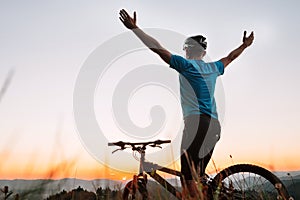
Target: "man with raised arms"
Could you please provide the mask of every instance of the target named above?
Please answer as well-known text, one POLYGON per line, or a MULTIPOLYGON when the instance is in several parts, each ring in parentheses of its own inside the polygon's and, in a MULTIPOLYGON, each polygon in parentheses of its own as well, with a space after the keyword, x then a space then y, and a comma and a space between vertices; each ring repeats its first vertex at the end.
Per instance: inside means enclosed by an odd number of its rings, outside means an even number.
POLYGON ((207 44, 205 36, 199 35, 193 36, 186 39, 183 46, 185 53, 185 58, 171 53, 166 49, 155 39, 141 30, 137 25, 136 20, 136 12, 131 16, 123 9, 119 13, 121 22, 129 29, 151 50, 160 56, 162 60, 179 73, 181 103, 184 121, 184 127, 181 148, 181 164, 182 182, 188 190, 189 194, 192 198, 198 198, 198 194, 195 182, 193 170, 201 177, 205 175, 205 169, 211 158, 215 145, 220 137, 221 128, 219 122, 214 94, 217 77, 224 74, 224 69, 248 47, 252 44, 254 37, 253 31, 247 38, 245 30, 242 41, 242 44, 231 52, 225 57, 215 62, 206 63, 202 60, 206 53, 207 44))

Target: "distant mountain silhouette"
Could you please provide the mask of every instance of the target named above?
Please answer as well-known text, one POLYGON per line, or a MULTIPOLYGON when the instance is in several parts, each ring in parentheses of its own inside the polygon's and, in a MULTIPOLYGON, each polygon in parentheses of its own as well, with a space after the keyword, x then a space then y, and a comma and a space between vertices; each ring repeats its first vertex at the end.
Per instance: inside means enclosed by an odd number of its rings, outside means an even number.
POLYGON ((44 199, 52 195, 54 195, 62 191, 71 191, 79 187, 83 188, 85 190, 90 191, 95 193, 98 187, 115 189, 119 190, 122 186, 122 182, 105 179, 85 180, 70 178, 55 180, 45 180, 41 179, 35 180, 24 180, 20 179, 12 180, 0 180, 0 188, 7 186, 16 194, 20 194, 20 196, 26 196, 26 199, 44 199))
POLYGON ((76 189, 71 190, 73 191, 67 192, 64 190, 61 192, 51 196, 46 199, 47 200, 82 200, 97 200, 97 197, 95 193, 91 192, 89 192, 80 187, 79 187, 76 189))
MULTIPOLYGON (((114 190, 120 192, 124 188, 125 184, 124 182, 105 179, 85 180, 70 178, 55 180, 23 180, 19 179, 15 180, 0 180, 0 188, 7 186, 16 194, 20 194, 20 197, 27 197, 21 199, 44 199, 55 200, 55 195, 61 195, 67 197, 62 199, 68 199, 69 196, 75 192, 79 198, 85 198, 91 200, 88 198, 93 198, 99 188, 103 190, 107 189, 114 190), (76 188, 82 189, 81 192, 76 190, 76 188)), ((300 171, 291 173, 279 172, 283 176, 279 178, 281 179, 291 195, 296 199, 300 199, 300 171)), ((153 199, 160 198, 171 200, 175 198, 168 192, 164 192, 165 190, 155 182, 150 179, 147 186, 148 190, 151 195, 153 199)), ((168 179, 169 182, 174 185, 180 187, 180 181, 175 179, 168 179)), ((279 173, 274 173, 278 176, 279 173)))

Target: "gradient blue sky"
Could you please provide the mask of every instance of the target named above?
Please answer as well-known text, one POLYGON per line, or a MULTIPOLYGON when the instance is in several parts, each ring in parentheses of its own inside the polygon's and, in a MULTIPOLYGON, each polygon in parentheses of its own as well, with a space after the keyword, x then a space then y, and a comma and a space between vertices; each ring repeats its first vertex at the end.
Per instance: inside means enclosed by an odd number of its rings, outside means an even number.
MULTIPOLYGON (((236 0, 222 1, 87 1, 68 0, 62 1, 55 0, 33 1, 4 1, 0 2, 0 86, 4 83, 5 78, 11 69, 15 70, 14 77, 5 95, 0 103, 0 129, 1 133, 0 152, 9 152, 9 158, 0 170, 0 176, 5 177, 11 167, 18 165, 20 171, 33 157, 36 163, 48 162, 52 154, 57 161, 81 157, 77 164, 78 171, 85 170, 83 162, 90 162, 99 167, 83 147, 77 134, 73 116, 72 98, 76 78, 83 63, 94 49, 114 36, 127 31, 118 20, 118 9, 125 8, 130 12, 137 11, 138 25, 142 28, 162 28, 175 31, 184 35, 203 34, 208 38, 208 54, 210 59, 217 60, 226 55, 241 43, 242 34, 244 30, 255 32, 255 40, 251 48, 229 66, 222 78, 226 100, 226 110, 221 139, 215 151, 214 159, 220 167, 232 163, 228 156, 233 154, 234 162, 254 162, 280 170, 300 170, 299 156, 300 127, 299 120, 300 109, 299 78, 300 69, 298 65, 300 39, 299 12, 300 2, 295 0, 283 1, 265 1, 257 0, 244 2, 236 0)), ((17 173, 22 177, 22 172, 17 173)))

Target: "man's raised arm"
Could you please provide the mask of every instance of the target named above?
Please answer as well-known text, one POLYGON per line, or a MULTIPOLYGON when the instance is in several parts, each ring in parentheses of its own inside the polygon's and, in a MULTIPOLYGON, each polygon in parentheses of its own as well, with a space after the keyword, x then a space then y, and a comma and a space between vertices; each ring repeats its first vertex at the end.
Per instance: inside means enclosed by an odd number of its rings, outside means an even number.
POLYGON ((169 64, 170 62, 171 57, 171 53, 160 45, 160 43, 155 39, 141 30, 136 24, 136 12, 134 12, 134 14, 133 18, 129 16, 129 14, 123 9, 119 12, 120 16, 119 18, 121 21, 125 26, 127 28, 133 31, 138 38, 151 50, 159 55, 165 62, 169 64))
POLYGON ((242 45, 241 45, 230 53, 228 56, 221 59, 219 60, 223 63, 224 67, 228 66, 228 64, 229 64, 241 54, 245 49, 251 45, 254 39, 254 34, 252 31, 251 33, 247 38, 246 35, 246 31, 244 31, 243 41, 242 45))

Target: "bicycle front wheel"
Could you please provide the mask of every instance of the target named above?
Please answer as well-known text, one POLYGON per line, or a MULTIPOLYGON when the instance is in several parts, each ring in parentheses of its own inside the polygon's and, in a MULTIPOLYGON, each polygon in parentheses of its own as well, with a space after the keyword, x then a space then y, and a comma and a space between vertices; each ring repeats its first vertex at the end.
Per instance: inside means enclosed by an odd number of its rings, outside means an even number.
POLYGON ((216 199, 240 199, 251 200, 280 199, 287 200, 291 199, 286 188, 279 178, 269 171, 261 167, 255 165, 247 164, 237 164, 229 167, 223 170, 216 175, 213 180, 216 186, 215 190, 214 195, 216 199))
POLYGON ((136 183, 133 182, 135 181, 131 181, 127 183, 124 189, 122 197, 123 200, 134 200, 132 199, 141 200, 147 200, 148 198, 148 192, 146 186, 146 181, 143 179, 138 178, 136 183))

